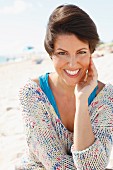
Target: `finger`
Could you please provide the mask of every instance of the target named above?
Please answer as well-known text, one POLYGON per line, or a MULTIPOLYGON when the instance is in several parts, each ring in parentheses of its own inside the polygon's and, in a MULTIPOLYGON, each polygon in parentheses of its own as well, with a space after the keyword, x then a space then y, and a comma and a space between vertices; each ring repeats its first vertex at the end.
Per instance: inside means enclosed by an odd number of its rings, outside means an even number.
POLYGON ((93 61, 91 60, 93 59, 91 59, 88 71, 87 83, 92 84, 94 86, 98 85, 97 84, 97 79, 98 77, 96 68, 93 61))
POLYGON ((91 58, 88 71, 88 76, 95 76, 93 77, 97 76, 97 70, 93 61, 92 58, 91 58))
POLYGON ((86 74, 84 78, 84 82, 87 82, 88 75, 88 71, 87 69, 86 74))
POLYGON ((93 77, 99 78, 98 77, 98 75, 97 70, 93 61, 91 57, 91 69, 93 72, 93 77))

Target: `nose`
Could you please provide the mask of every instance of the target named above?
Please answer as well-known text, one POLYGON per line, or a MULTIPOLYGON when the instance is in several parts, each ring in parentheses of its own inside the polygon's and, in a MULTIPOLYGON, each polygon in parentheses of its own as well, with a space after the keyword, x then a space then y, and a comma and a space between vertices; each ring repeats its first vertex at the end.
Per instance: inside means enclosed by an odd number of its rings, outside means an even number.
POLYGON ((69 60, 68 61, 68 65, 71 67, 75 67, 75 66, 78 62, 78 60, 76 56, 70 56, 69 60))

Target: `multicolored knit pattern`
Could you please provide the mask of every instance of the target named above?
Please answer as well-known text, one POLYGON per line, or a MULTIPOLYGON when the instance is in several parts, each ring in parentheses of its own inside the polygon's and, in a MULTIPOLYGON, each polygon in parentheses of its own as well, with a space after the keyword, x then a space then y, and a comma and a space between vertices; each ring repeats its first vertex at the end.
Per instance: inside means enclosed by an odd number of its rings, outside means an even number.
POLYGON ((31 80, 29 80, 25 86, 20 90, 20 100, 22 108, 24 121, 26 130, 26 136, 29 149, 29 160, 23 162, 21 169, 26 170, 86 170, 104 170, 108 163, 110 155, 111 148, 113 143, 113 87, 111 84, 107 84, 95 98, 89 107, 90 118, 94 134, 95 134, 95 142, 91 146, 86 149, 82 151, 75 151, 73 144, 73 133, 67 130, 65 126, 63 125, 61 121, 57 116, 53 107, 50 103, 47 97, 42 90, 36 83, 31 80))

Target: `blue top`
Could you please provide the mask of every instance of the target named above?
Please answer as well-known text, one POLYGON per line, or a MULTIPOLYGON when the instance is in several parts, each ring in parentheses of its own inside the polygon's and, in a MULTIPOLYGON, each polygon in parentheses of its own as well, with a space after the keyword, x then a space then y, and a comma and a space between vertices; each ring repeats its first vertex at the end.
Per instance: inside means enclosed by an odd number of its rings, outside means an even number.
MULTIPOLYGON (((39 77, 39 83, 41 88, 48 98, 54 109, 59 119, 60 119, 60 116, 57 106, 54 96, 48 82, 48 79, 49 73, 47 73, 39 77)), ((89 106, 95 97, 96 95, 96 93, 98 86, 97 86, 90 95, 88 99, 88 104, 89 106)))

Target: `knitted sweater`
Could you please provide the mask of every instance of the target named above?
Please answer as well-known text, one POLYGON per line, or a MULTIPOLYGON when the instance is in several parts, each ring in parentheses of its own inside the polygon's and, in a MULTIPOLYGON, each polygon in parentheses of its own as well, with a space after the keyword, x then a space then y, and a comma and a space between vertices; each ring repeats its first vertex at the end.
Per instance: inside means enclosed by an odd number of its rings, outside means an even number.
POLYGON ((66 128, 58 117, 53 107, 50 103, 47 97, 40 87, 36 83, 31 80, 30 79, 20 91, 20 99, 21 105, 23 112, 23 117, 26 130, 26 136, 29 149, 29 159, 27 162, 23 161, 23 169, 26 170, 103 170, 107 167, 113 142, 113 86, 110 84, 106 84, 105 86, 95 98, 89 106, 89 111, 93 132, 95 136, 95 140, 93 144, 84 150, 80 151, 75 151, 73 145, 73 133, 69 131, 66 128))

